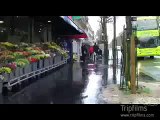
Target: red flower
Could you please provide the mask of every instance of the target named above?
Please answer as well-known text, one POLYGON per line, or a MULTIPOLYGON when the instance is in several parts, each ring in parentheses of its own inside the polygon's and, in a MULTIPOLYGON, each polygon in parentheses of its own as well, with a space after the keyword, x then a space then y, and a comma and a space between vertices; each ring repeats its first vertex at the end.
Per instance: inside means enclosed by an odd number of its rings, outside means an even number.
POLYGON ((30 63, 38 62, 38 59, 34 58, 29 58, 27 59, 31 62, 30 63))

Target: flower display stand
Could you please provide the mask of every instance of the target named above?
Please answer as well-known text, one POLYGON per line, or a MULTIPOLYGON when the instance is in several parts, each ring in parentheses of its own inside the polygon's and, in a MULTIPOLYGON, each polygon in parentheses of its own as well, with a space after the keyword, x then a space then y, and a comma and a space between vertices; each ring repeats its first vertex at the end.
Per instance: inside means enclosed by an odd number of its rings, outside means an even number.
POLYGON ((30 78, 34 77, 38 75, 40 75, 58 67, 67 63, 67 59, 70 59, 68 58, 63 58, 63 61, 62 58, 59 54, 58 56, 52 57, 46 58, 48 59, 40 60, 39 62, 35 62, 28 65, 23 68, 21 68, 17 67, 15 71, 15 74, 14 72, 10 74, 4 74, 4 76, 8 82, 8 84, 6 85, 9 90, 11 89, 13 85, 19 84, 23 81, 28 80, 30 78))

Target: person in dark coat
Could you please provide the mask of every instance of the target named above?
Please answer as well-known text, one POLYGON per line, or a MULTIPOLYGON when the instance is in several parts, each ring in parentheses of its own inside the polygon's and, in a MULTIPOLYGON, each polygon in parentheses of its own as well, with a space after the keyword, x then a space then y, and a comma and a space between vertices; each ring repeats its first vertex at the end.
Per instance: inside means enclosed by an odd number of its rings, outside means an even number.
POLYGON ((97 55, 98 54, 98 50, 99 48, 97 44, 95 42, 94 47, 94 51, 97 55))
POLYGON ((99 51, 98 53, 101 57, 102 55, 102 51, 99 47, 99 51))
POLYGON ((85 62, 87 55, 87 48, 85 44, 82 44, 81 51, 82 49, 82 58, 83 62, 85 62))

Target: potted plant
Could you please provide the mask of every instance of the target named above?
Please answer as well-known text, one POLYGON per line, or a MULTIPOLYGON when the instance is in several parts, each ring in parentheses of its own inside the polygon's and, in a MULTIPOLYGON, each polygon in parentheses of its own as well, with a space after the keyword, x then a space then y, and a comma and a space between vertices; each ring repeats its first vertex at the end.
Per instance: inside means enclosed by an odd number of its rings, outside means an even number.
POLYGON ((18 59, 26 57, 24 56, 22 51, 17 51, 11 54, 17 59, 18 59))
POLYGON ((32 57, 38 59, 37 65, 38 63, 37 67, 38 69, 42 69, 43 67, 43 61, 45 58, 46 57, 45 54, 38 54, 40 55, 36 55, 32 57))
POLYGON ((31 65, 32 71, 36 71, 37 69, 37 65, 38 59, 33 57, 29 57, 28 59, 31 65))
POLYGON ((9 58, 8 60, 10 54, 13 53, 11 51, 7 50, 3 51, 0 53, 0 60, 1 66, 6 65, 4 64, 8 63, 9 58))
POLYGON ((16 76, 16 70, 17 66, 15 62, 11 62, 13 63, 9 63, 4 67, 9 67, 12 71, 10 74, 10 79, 14 79, 16 76))
POLYGON ((44 65, 44 67, 46 67, 50 66, 50 56, 51 58, 50 54, 45 54, 44 65))
POLYGON ((4 76, 0 74, 0 95, 2 93, 3 85, 4 76))
POLYGON ((20 76, 24 74, 26 74, 27 71, 29 71, 25 69, 26 67, 29 63, 30 62, 26 59, 18 59, 15 61, 17 65, 18 68, 19 66, 19 74, 20 76))
POLYGON ((4 78, 4 82, 9 81, 10 77, 11 69, 8 67, 1 67, 0 70, 0 76, 1 74, 4 78))

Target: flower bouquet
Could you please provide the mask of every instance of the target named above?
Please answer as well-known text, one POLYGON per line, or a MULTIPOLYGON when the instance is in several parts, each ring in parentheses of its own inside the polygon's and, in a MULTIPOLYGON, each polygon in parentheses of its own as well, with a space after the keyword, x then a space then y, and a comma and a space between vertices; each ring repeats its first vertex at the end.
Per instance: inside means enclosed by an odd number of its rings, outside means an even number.
POLYGON ((28 63, 29 65, 29 61, 26 59, 18 59, 14 62, 18 65, 17 66, 22 68, 26 66, 28 63))
POLYGON ((19 72, 17 68, 17 64, 14 62, 10 63, 9 63, 4 67, 9 67, 12 71, 10 74, 10 79, 12 79, 19 76, 18 72, 19 74, 19 72))
POLYGON ((6 58, 6 59, 9 63, 14 61, 15 60, 15 56, 11 55, 7 55, 6 58))
POLYGON ((7 73, 7 74, 11 73, 12 69, 11 71, 11 68, 7 67, 4 67, 0 68, 0 74, 7 73))
POLYGON ((5 66, 9 68, 13 71, 17 68, 17 66, 15 62, 11 63, 9 63, 5 66))
POLYGON ((7 59, 10 59, 8 58, 12 56, 8 56, 13 52, 6 50, 6 51, 2 51, 0 55, 0 63, 4 64, 5 63, 7 62, 7 59))
POLYGON ((39 54, 40 52, 36 50, 28 50, 28 52, 29 52, 33 55, 39 54))
POLYGON ((18 45, 7 42, 2 42, 1 45, 5 47, 9 50, 12 50, 18 48, 18 45))
POLYGON ((17 65, 18 68, 19 66, 19 76, 23 75, 24 73, 25 75, 25 68, 30 64, 28 60, 26 59, 18 59, 15 61, 17 65))
POLYGON ((31 64, 32 63, 38 62, 38 59, 33 57, 29 57, 28 60, 31 64))
POLYGON ((28 59, 31 64, 31 68, 32 66, 31 70, 33 71, 37 70, 38 66, 37 62, 38 64, 38 59, 33 57, 29 57, 28 59))
POLYGON ((6 82, 9 78, 9 74, 10 74, 12 70, 8 67, 4 67, 0 68, 0 74, 5 78, 2 80, 6 80, 6 82))
POLYGON ((23 55, 23 52, 18 51, 11 54, 17 59, 26 57, 23 55))
POLYGON ((45 58, 48 58, 52 56, 49 54, 45 54, 45 58))

